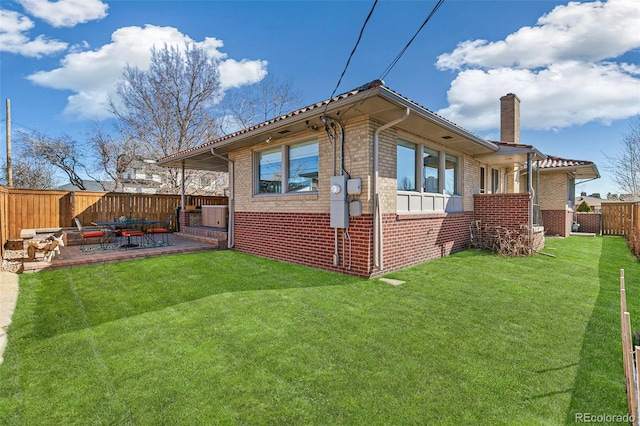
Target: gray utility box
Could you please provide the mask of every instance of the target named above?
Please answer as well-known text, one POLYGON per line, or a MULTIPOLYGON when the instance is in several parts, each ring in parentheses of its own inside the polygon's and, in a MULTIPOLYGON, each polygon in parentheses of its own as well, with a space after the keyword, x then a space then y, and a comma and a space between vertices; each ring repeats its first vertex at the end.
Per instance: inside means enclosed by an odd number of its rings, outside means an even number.
POLYGON ((332 176, 330 179, 330 200, 331 204, 330 211, 330 226, 333 228, 347 228, 349 224, 349 211, 347 197, 347 183, 348 175, 342 175, 340 176, 332 176))

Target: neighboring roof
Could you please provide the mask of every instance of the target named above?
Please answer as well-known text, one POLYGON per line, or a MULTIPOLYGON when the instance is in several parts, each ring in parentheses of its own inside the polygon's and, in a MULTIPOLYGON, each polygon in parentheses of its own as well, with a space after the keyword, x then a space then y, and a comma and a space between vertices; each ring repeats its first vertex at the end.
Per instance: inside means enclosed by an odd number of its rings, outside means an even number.
MULTIPOLYGON (((99 182, 91 180, 84 180, 82 181, 86 191, 95 192, 104 192, 106 187, 106 191, 112 191, 115 187, 114 182, 107 182, 109 181, 102 182, 102 186, 99 182)), ((80 188, 70 183, 63 185, 56 188, 57 190, 74 191, 80 191, 80 188)))
POLYGON ((593 179, 601 177, 595 163, 590 161, 566 159, 554 156, 548 156, 545 160, 540 161, 538 165, 541 172, 548 171, 566 171, 574 174, 575 179, 593 179))
POLYGON ((575 205, 577 206, 581 204, 584 200, 591 208, 598 207, 600 207, 603 200, 600 198, 588 196, 578 196, 580 197, 576 197, 575 205))
POLYGON ((158 160, 156 164, 167 167, 181 167, 208 170, 227 171, 227 160, 211 155, 211 148, 215 149, 217 154, 225 155, 231 150, 249 146, 285 136, 306 131, 322 129, 324 125, 319 118, 324 115, 344 121, 365 114, 382 123, 386 123, 398 118, 408 107, 412 112, 409 117, 397 126, 415 133, 427 135, 434 140, 443 139, 443 144, 467 152, 472 155, 490 153, 499 150, 496 145, 451 122, 392 90, 386 87, 381 80, 376 80, 329 99, 305 107, 261 123, 221 137, 198 146, 175 153, 158 160))

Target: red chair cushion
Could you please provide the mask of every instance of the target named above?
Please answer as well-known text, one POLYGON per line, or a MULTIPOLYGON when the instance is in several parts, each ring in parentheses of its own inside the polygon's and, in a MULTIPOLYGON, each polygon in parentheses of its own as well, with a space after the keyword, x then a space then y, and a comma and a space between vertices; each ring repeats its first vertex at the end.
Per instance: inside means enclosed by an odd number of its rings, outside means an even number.
POLYGON ((100 231, 89 231, 81 234, 82 238, 103 237, 104 236, 104 232, 100 231))
POLYGON ((144 234, 142 231, 134 230, 123 230, 122 232, 122 236, 124 237, 139 236, 141 237, 145 235, 144 234))
POLYGON ((147 230, 147 233, 168 233, 168 230, 164 228, 152 228, 147 230))

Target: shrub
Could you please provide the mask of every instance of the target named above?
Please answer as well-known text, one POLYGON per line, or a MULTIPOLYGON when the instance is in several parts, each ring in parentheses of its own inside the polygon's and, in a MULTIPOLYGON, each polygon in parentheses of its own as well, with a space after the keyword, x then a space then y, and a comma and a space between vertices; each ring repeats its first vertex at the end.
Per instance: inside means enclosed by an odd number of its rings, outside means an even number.
POLYGON ((584 212, 588 213, 592 212, 592 210, 590 206, 585 202, 587 201, 582 201, 582 202, 577 208, 577 212, 584 212))
POLYGON ((634 255, 640 260, 640 229, 634 229, 629 232, 627 239, 627 243, 629 248, 634 255))

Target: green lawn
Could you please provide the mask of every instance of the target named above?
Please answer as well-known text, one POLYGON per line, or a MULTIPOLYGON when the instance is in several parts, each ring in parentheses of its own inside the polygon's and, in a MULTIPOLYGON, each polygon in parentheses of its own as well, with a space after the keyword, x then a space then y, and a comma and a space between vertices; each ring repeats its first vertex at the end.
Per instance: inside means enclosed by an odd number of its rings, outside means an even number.
POLYGON ((508 258, 472 250, 387 275, 407 282, 395 288, 376 279, 366 280, 285 264, 229 251, 182 255, 22 275, 17 309, 9 333, 9 343, 0 372, 0 423, 23 425, 300 424, 326 425, 475 424, 536 425, 574 424, 576 413, 623 415, 626 411, 619 324, 619 269, 624 267, 632 322, 640 325, 640 266, 619 237, 595 238, 573 237, 566 239, 548 239, 546 251, 557 258, 538 255, 528 258, 508 258))

